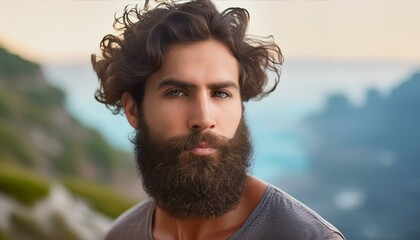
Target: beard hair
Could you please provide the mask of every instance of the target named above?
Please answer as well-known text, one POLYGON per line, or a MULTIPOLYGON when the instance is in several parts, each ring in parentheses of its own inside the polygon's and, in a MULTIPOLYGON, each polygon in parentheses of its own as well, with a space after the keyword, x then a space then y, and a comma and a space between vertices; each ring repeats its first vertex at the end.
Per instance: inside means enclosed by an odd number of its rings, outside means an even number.
POLYGON ((145 122, 140 118, 140 127, 137 131, 134 140, 136 161, 142 180, 144 190, 155 200, 157 206, 171 216, 181 220, 190 219, 213 218, 223 215, 237 206, 243 193, 248 169, 251 164, 252 146, 247 125, 242 118, 233 138, 231 139, 208 132, 207 133, 193 132, 187 135, 176 136, 166 140, 151 133, 145 122), (191 154, 186 150, 204 141, 217 150, 214 154, 200 156, 191 154))

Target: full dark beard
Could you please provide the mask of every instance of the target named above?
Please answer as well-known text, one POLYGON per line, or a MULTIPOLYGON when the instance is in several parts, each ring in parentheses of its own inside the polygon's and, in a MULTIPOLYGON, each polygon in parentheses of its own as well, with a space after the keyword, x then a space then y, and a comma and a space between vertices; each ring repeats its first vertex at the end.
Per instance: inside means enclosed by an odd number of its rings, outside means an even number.
POLYGON ((245 187, 245 182, 247 174, 247 170, 250 165, 252 152, 252 147, 247 126, 242 119, 234 136, 230 139, 210 133, 204 134, 197 132, 188 135, 178 136, 165 140, 153 136, 143 120, 140 125, 141 129, 137 131, 134 141, 137 165, 141 175, 144 189, 156 202, 157 206, 171 216, 178 219, 189 219, 214 218, 222 215, 235 208, 239 202, 245 187), (204 141, 217 150, 215 154, 200 156, 191 154, 186 150, 204 141))

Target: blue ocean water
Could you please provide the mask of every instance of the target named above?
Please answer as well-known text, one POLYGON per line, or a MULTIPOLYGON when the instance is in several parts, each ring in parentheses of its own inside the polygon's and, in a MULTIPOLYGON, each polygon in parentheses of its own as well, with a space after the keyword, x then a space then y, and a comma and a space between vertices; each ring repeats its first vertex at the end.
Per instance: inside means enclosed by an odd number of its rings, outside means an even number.
MULTIPOLYGON (((378 89, 381 93, 386 95, 389 90, 410 74, 417 68, 417 64, 388 62, 364 62, 305 60, 293 60, 285 63, 282 69, 281 81, 276 92, 259 102, 251 101, 245 105, 246 118, 250 127, 254 145, 254 162, 251 172, 258 177, 269 182, 275 182, 285 176, 305 172, 311 161, 305 149, 305 142, 306 132, 301 122, 308 114, 319 111, 323 108, 326 96, 337 92, 346 94, 354 105, 363 104, 365 91, 370 88, 378 89)), ((110 143, 118 148, 131 151, 131 144, 129 139, 133 131, 122 115, 112 115, 110 111, 94 100, 94 92, 98 85, 96 76, 88 63, 77 65, 50 65, 43 68, 49 81, 66 92, 66 107, 79 121, 101 132, 110 143)))

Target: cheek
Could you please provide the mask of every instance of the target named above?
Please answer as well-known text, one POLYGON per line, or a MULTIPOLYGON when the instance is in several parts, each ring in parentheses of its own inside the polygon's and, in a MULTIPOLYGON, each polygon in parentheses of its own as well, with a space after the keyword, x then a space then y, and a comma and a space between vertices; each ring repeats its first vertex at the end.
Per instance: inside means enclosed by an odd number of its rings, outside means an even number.
POLYGON ((234 104, 227 109, 224 109, 222 113, 220 113, 219 123, 219 127, 220 125, 223 132, 223 134, 227 137, 232 138, 236 132, 242 117, 242 107, 241 103, 237 104, 234 104))
POLYGON ((181 114, 179 109, 175 108, 172 106, 167 106, 160 104, 150 105, 145 109, 144 114, 145 114, 144 118, 146 122, 150 129, 150 131, 161 136, 165 137, 169 137, 173 136, 177 134, 181 131, 182 124, 184 120, 183 117, 186 114, 181 114))

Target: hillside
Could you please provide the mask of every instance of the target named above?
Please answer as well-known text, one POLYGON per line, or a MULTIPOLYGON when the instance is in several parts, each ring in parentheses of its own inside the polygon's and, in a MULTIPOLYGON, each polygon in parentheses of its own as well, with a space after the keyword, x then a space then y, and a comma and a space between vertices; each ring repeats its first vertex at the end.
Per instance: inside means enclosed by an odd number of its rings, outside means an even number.
POLYGON ((1 141, 0 148, 0 161, 16 163, 48 176, 56 176, 69 175, 111 184, 123 178, 137 177, 132 154, 117 150, 108 144, 99 133, 82 125, 67 112, 64 106, 65 96, 61 90, 49 85, 43 75, 40 66, 10 53, 6 49, 0 48, 0 137, 1 141))
POLYGON ((94 230, 100 232, 95 236, 102 236, 106 224, 101 227, 92 227, 100 217, 109 221, 134 204, 141 195, 141 190, 131 153, 119 151, 110 146, 99 133, 82 125, 67 112, 64 106, 65 96, 62 91, 48 84, 39 65, 28 61, 0 47, 0 218, 0 239, 85 239, 94 230), (53 232, 53 224, 59 224, 61 228, 66 229, 64 233, 53 232), (77 215, 81 220, 77 223, 69 218, 77 215), (74 215, 66 213, 66 209, 75 209, 74 215), (45 211, 44 216, 39 215, 38 211, 45 211), (81 204, 88 204, 80 209, 81 204))
POLYGON ((8 53, 5 49, 0 49, 0 138, 2 142, 0 149, 0 157, 1 161, 15 162, 48 175, 67 174, 100 181, 111 182, 114 176, 117 161, 126 161, 130 159, 129 155, 112 149, 98 133, 80 125, 73 117, 68 114, 64 107, 65 96, 61 90, 48 85, 42 74, 40 66, 8 53))

